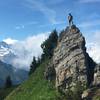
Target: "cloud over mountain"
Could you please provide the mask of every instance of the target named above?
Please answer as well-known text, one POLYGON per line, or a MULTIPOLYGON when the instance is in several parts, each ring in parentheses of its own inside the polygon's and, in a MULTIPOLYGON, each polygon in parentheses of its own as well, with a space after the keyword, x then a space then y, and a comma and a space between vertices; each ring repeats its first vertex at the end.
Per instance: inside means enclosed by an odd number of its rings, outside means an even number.
POLYGON ((95 61, 98 63, 100 63, 100 31, 98 30, 97 32, 93 34, 93 37, 92 42, 87 43, 87 50, 89 54, 94 60, 95 61))
MULTIPOLYGON (((30 64, 34 55, 35 56, 37 57, 41 55, 42 51, 41 47, 40 46, 43 41, 48 37, 48 34, 47 33, 50 33, 48 32, 46 33, 42 33, 37 35, 30 36, 25 39, 22 41, 16 40, 9 38, 5 39, 4 41, 9 44, 12 44, 12 48, 15 54, 16 56, 17 54, 17 58, 13 60, 13 65, 17 67, 18 68, 22 68, 29 69, 30 64)), ((95 61, 99 63, 100 63, 100 53, 99 55, 100 47, 100 31, 97 31, 93 36, 93 37, 92 41, 94 42, 87 41, 89 42, 85 43, 87 44, 87 51, 89 54, 94 60, 95 61)))
POLYGON ((12 38, 9 38, 2 40, 8 44, 16 44, 14 43, 18 42, 18 40, 10 39, 12 38))
POLYGON ((10 42, 12 44, 12 48, 14 52, 15 55, 17 55, 17 59, 16 57, 13 61, 13 65, 18 68, 22 68, 29 69, 30 64, 34 55, 35 56, 37 57, 41 55, 42 51, 41 47, 40 46, 42 42, 46 39, 48 34, 44 33, 41 33, 41 34, 30 36, 26 38, 26 39, 22 41, 16 40, 9 38, 5 39, 4 41, 9 44, 10 42))

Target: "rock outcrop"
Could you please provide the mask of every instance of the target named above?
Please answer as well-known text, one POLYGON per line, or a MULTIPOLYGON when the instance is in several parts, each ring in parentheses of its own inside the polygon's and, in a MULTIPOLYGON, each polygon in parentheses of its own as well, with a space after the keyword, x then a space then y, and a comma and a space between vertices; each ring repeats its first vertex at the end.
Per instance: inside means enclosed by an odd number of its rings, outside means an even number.
POLYGON ((66 89, 70 87, 71 88, 75 86, 77 81, 81 82, 81 85, 85 85, 85 87, 87 83, 88 84, 90 85, 93 80, 93 71, 96 64, 93 61, 89 56, 86 51, 85 43, 85 39, 79 29, 74 25, 72 25, 71 28, 71 30, 68 26, 65 30, 64 29, 61 33, 58 40, 58 44, 54 51, 53 62, 54 68, 55 66, 56 74, 56 87, 64 87, 62 88, 66 89))
POLYGON ((55 68, 54 67, 51 61, 50 63, 48 63, 46 70, 45 68, 44 76, 46 80, 50 81, 55 80, 56 74, 55 68))

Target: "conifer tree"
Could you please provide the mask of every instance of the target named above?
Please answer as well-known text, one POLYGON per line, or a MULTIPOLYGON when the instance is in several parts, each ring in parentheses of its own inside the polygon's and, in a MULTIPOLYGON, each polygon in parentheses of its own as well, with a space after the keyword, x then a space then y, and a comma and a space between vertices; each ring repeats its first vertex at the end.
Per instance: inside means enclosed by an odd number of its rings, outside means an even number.
POLYGON ((47 40, 44 41, 42 45, 41 43, 41 46, 43 50, 42 58, 43 60, 45 56, 46 59, 46 57, 51 58, 53 55, 54 48, 56 47, 58 38, 58 34, 56 30, 52 31, 47 40))
POLYGON ((33 57, 33 60, 30 66, 30 69, 29 74, 32 74, 35 70, 37 67, 37 62, 35 57, 33 57))
POLYGON ((12 86, 12 81, 10 76, 7 76, 5 84, 5 87, 8 88, 12 86))

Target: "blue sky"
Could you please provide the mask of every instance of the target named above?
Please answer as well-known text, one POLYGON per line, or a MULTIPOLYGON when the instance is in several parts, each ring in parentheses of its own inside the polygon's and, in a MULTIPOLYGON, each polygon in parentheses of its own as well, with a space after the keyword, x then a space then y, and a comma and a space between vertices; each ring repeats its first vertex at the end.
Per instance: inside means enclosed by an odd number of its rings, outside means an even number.
POLYGON ((100 0, 48 0, 50 1, 46 0, 0 0, 0 40, 2 40, 9 37, 10 38, 16 39, 18 40, 22 40, 29 36, 40 33, 52 31, 54 29, 60 30, 64 28, 68 25, 67 20, 67 16, 70 11, 74 17, 74 23, 78 26, 80 27, 81 31, 82 32, 87 36, 91 34, 91 32, 96 32, 94 31, 99 30, 100 24, 100 17, 99 12, 100 14, 100 9, 99 4, 100 6, 100 0))
POLYGON ((23 59, 23 63, 25 64, 24 60, 25 61, 28 61, 26 65, 29 65, 31 62, 33 55, 38 56, 40 55, 42 51, 40 47, 40 45, 47 37, 49 32, 56 28, 59 31, 63 30, 64 28, 68 26, 68 21, 67 19, 68 13, 72 13, 72 14, 74 18, 74 24, 79 27, 79 28, 85 37, 86 38, 87 46, 87 51, 88 51, 90 55, 95 61, 100 62, 100 16, 100 0, 0 0, 0 41, 4 40, 5 41, 8 43, 12 43, 17 42, 17 44, 13 46, 16 48, 16 52, 18 52, 19 56, 22 55, 24 49, 28 51, 31 54, 28 54, 28 56, 26 60, 22 58, 18 60, 17 59, 18 63, 23 59))

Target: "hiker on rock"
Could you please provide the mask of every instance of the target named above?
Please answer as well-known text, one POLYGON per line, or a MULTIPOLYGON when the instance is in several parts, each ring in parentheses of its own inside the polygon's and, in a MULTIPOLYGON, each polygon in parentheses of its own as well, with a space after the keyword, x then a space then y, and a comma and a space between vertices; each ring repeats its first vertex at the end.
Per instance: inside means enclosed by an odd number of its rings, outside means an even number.
POLYGON ((68 17, 69 25, 70 29, 73 24, 73 15, 72 17, 71 13, 69 13, 68 17))

